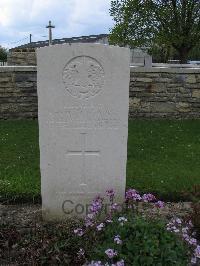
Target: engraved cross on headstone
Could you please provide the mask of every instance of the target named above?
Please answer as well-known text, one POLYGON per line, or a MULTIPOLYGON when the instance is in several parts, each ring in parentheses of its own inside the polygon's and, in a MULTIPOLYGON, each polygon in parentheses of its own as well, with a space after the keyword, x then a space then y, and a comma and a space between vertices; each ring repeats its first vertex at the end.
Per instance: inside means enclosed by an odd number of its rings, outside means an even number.
POLYGON ((81 133, 81 148, 76 150, 68 150, 66 154, 68 156, 81 156, 81 181, 80 185, 83 189, 88 185, 86 179, 86 156, 99 156, 100 154, 100 150, 97 150, 87 149, 86 144, 86 137, 87 133, 81 133))

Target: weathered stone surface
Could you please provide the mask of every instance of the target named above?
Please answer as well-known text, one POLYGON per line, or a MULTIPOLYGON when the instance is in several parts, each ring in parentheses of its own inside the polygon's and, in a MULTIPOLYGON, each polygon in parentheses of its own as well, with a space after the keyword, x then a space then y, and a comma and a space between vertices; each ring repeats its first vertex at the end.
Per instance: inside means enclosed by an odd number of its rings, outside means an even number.
POLYGON ((32 52, 28 50, 27 51, 23 51, 19 52, 11 51, 9 52, 7 62, 9 66, 17 65, 20 66, 35 66, 37 64, 36 60, 36 56, 35 52, 32 52))
POLYGON ((168 113, 169 112, 175 111, 175 104, 170 102, 164 102, 162 103, 158 102, 154 102, 151 104, 151 108, 152 112, 168 113))
POLYGON ((176 104, 176 106, 179 112, 188 112, 189 111, 189 107, 190 107, 189 103, 181 102, 180 102, 176 104))
POLYGON ((42 186, 42 200, 45 219, 65 219, 71 216, 85 215, 87 207, 97 194, 104 194, 107 189, 112 188, 117 192, 117 202, 122 202, 125 191, 128 123, 128 99, 130 72, 129 62, 130 58, 129 49, 95 44, 67 44, 38 49, 38 85, 39 107, 39 118, 42 186))
POLYGON ((192 93, 192 97, 196 98, 200 98, 200 89, 198 90, 193 90, 192 93))
POLYGON ((143 78, 137 77, 136 76, 135 81, 139 82, 143 82, 147 83, 152 82, 152 78, 142 77, 143 78))
POLYGON ((2 67, 0 74, 0 119, 12 119, 37 118, 37 98, 36 77, 36 68, 34 72, 31 67, 28 72, 26 68, 2 67), (22 76, 25 77, 23 81, 16 83, 15 80, 20 80, 22 76), (21 77, 18 79, 18 75, 21 77))
MULTIPOLYGON (((200 118, 200 107, 199 109, 200 97, 199 95, 200 89, 200 70, 184 69, 166 69, 168 70, 158 69, 156 73, 154 68, 144 71, 144 68, 137 68, 137 72, 131 72, 130 79, 130 117, 133 117, 134 111, 135 113, 134 118, 138 117, 153 118, 159 118, 168 117, 169 119, 172 113, 172 118, 200 118), (170 113, 154 112, 148 107, 150 102, 173 102, 178 105, 180 102, 189 103, 189 108, 184 108, 184 113, 180 107, 180 109, 176 108, 176 111, 170 113), (155 82, 157 77, 170 79, 170 83, 164 82, 155 82), (152 82, 142 82, 142 78, 151 78, 152 82), (196 80, 196 83, 187 83, 186 80, 194 81, 194 76, 196 80), (141 100, 139 105, 135 102, 134 98, 141 100), (136 82, 136 78, 140 78, 140 80, 136 82)), ((0 104, 5 104, 7 98, 7 102, 13 102, 17 100, 19 106, 22 101, 15 98, 15 93, 26 102, 30 102, 30 107, 32 103, 37 102, 37 97, 36 76, 36 68, 34 71, 32 67, 15 67, 0 67, 0 104), (9 97, 4 97, 7 93, 11 93, 9 97)), ((28 106, 25 114, 19 111, 18 113, 11 113, 14 115, 9 114, 9 118, 19 119, 24 117, 32 119, 33 115, 29 111, 28 106)), ((0 119, 7 119, 5 114, 0 113, 0 119)), ((37 111, 33 116, 37 118, 37 111)))
POLYGON ((192 84, 196 83, 196 79, 195 75, 188 75, 186 79, 186 83, 192 83, 192 84))
POLYGON ((135 108, 138 108, 140 105, 141 99, 134 97, 135 98, 130 98, 129 102, 129 106, 130 105, 135 108))

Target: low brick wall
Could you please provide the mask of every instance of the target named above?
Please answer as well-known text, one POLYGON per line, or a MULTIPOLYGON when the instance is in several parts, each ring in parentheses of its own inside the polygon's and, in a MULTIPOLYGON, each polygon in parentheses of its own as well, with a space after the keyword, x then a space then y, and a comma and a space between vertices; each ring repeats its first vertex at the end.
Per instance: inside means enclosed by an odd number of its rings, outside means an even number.
POLYGON ((0 67, 0 119, 18 119, 37 118, 37 86, 36 75, 37 77, 36 67, 0 67))
MULTIPOLYGON (((155 68, 131 67, 130 84, 130 101, 129 112, 130 118, 168 118, 172 119, 177 118, 200 118, 200 69, 155 68)), ((32 119, 37 118, 37 72, 36 67, 24 66, 15 66, 11 67, 0 67, 0 119, 32 119)))
POLYGON ((131 118, 172 118, 200 118, 200 69, 162 68, 153 68, 131 67, 130 88, 130 99, 129 114, 131 118))

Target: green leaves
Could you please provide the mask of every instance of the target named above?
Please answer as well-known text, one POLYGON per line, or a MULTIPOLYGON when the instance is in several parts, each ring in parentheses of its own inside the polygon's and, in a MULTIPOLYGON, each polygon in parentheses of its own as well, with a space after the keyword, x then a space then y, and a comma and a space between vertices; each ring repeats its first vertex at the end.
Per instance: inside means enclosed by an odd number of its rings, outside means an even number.
POLYGON ((165 225, 163 221, 157 220, 145 220, 145 218, 138 216, 134 216, 134 214, 126 212, 126 217, 128 221, 121 226, 116 216, 114 222, 106 227, 101 240, 96 246, 94 250, 93 248, 91 259, 96 261, 100 260, 106 262, 107 258, 104 251, 109 248, 117 250, 118 256, 114 259, 117 261, 123 259, 127 265, 183 265, 181 266, 187 265, 188 259, 187 248, 182 241, 178 239, 175 235, 171 233, 166 231, 165 225), (120 235, 120 239, 122 240, 122 244, 118 245, 113 242, 113 237, 116 235, 120 235))
POLYGON ((110 41, 112 44, 127 45, 134 47, 142 46, 148 48, 156 45, 160 46, 164 45, 173 47, 179 54, 179 58, 182 63, 186 62, 188 55, 192 48, 200 44, 200 2, 195 0, 149 0, 112 0, 111 5, 110 14, 113 18, 115 25, 111 32, 110 41))
POLYGON ((7 56, 8 50, 7 49, 0 46, 0 61, 7 61, 7 56))

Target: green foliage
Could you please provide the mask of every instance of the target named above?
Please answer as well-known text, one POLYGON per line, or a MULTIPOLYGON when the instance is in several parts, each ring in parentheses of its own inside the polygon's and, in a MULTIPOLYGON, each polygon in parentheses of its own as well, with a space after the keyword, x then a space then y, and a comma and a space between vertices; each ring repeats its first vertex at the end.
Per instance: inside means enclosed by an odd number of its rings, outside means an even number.
POLYGON ((2 61, 6 62, 7 60, 7 53, 8 53, 7 49, 0 46, 0 61, 2 61))
POLYGON ((38 130, 38 125, 37 121, 0 121, 0 152, 1 150, 0 159, 0 201, 22 201, 31 201, 35 202, 35 200, 40 198, 40 180, 39 157, 38 130))
POLYGON ((144 193, 151 191, 153 193, 163 200, 177 201, 182 200, 188 201, 193 200, 192 194, 188 193, 193 190, 193 185, 200 185, 200 170, 197 158, 200 158, 200 138, 199 134, 200 130, 200 120, 188 120, 170 121, 165 120, 161 121, 156 120, 154 121, 136 120, 134 121, 129 121, 128 155, 127 170, 127 187, 132 187, 144 193))
POLYGON ((192 60, 193 60, 196 61, 194 60, 200 61, 200 46, 196 46, 190 51, 189 55, 189 59, 192 60))
MULTIPOLYGON (((143 193, 148 192, 155 193, 159 198, 169 200, 194 200, 189 193, 194 185, 200 184, 200 171, 198 159, 200 156, 200 120, 168 121, 154 121, 136 120, 129 122, 128 154, 127 171, 127 187, 134 187, 143 193)), ((38 132, 38 125, 37 121, 0 121, 0 196, 0 201, 36 201, 40 196, 40 180, 39 157, 38 132)))
POLYGON ((142 217, 136 216, 130 214, 126 216, 128 221, 121 225, 117 219, 117 216, 114 220, 114 222, 106 227, 99 242, 96 244, 91 252, 91 259, 95 261, 99 260, 105 262, 109 260, 104 250, 113 249, 119 254, 113 258, 113 262, 119 261, 123 259, 126 263, 126 265, 132 265, 136 266, 143 265, 178 265, 183 266, 188 264, 188 250, 185 244, 176 236, 166 230, 164 222, 157 220, 148 220, 142 217), (118 244, 114 242, 114 237, 119 234, 122 244, 118 244))
POLYGON ((110 42, 114 44, 125 45, 130 45, 130 47, 136 47, 141 46, 149 48, 153 46, 165 46, 174 48, 178 53, 181 63, 186 63, 189 53, 192 49, 200 44, 200 2, 195 0, 138 0, 113 0, 111 3, 110 13, 113 18, 115 25, 111 32, 110 42))

